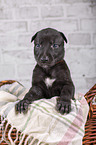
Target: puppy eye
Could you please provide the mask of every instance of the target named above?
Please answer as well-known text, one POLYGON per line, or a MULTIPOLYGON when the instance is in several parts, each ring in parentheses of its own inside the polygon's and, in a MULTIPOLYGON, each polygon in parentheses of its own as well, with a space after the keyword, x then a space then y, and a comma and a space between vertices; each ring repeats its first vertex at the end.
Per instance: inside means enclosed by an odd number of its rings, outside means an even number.
POLYGON ((42 46, 40 44, 36 44, 35 46, 36 48, 40 48, 42 46))
POLYGON ((53 44, 52 47, 55 48, 59 48, 59 45, 57 44, 53 44))

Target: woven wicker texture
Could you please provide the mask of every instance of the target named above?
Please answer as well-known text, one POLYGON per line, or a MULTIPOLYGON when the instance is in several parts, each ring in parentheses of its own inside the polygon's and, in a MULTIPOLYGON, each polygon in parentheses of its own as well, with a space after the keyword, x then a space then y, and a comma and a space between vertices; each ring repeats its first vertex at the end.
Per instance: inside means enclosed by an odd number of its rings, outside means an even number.
MULTIPOLYGON (((15 82, 14 80, 8 80, 4 81, 1 81, 0 83, 0 87, 7 84, 11 84, 15 82)), ((16 130, 15 128, 12 132, 11 136, 13 140, 16 138, 16 130)), ((8 125, 6 135, 6 139, 9 140, 8 137, 8 131, 11 127, 11 125, 8 125)), ((0 145, 8 145, 4 140, 1 144, 0 142, 0 145)), ((2 137, 2 131, 0 131, 0 140, 2 137)), ((19 139, 16 143, 16 145, 18 145, 19 141, 19 139)), ((0 118, 0 125, 1 123, 1 116, 0 118)), ((7 122, 6 121, 6 123, 7 123, 7 122)), ((6 124, 5 123, 5 125, 6 125, 6 124)))
POLYGON ((85 95, 85 97, 90 107, 88 118, 85 126, 85 135, 83 139, 83 145, 96 145, 96 103, 95 105, 92 101, 96 95, 96 83, 85 95))
MULTIPOLYGON (((93 98, 96 96, 96 83, 85 95, 85 97, 90 107, 89 112, 88 118, 85 126, 85 135, 83 139, 83 145, 96 145, 96 105, 92 103, 93 98)), ((0 83, 0 87, 6 84, 11 84, 15 82, 14 80, 9 80, 5 81, 1 81, 0 83)), ((13 141, 14 140, 16 139, 16 133, 17 131, 15 127, 12 131, 11 136, 13 141)), ((10 129, 11 125, 8 125, 6 135, 6 139, 9 140, 8 137, 8 130, 10 129)), ((16 143, 16 145, 20 144, 19 143, 19 137, 21 133, 21 131, 18 135, 18 139, 16 143)), ((0 145, 8 145, 4 140, 0 145)), ((0 140, 2 137, 2 130, 0 133, 0 140)), ((1 123, 1 117, 0 119, 0 125, 1 123)), ((23 143, 25 139, 26 138, 24 138, 23 143)))

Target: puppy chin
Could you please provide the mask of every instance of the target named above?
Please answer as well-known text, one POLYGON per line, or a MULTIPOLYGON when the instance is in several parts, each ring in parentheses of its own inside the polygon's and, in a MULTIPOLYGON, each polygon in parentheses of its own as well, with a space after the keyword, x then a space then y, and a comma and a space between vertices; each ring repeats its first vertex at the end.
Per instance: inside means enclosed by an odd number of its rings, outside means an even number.
POLYGON ((47 63, 38 63, 39 66, 45 69, 49 68, 53 66, 55 65, 52 63, 51 64, 47 63))
POLYGON ((46 68, 44 69, 51 67, 47 64, 37 64, 43 68, 46 68))
POLYGON ((50 67, 47 65, 44 65, 41 67, 46 69, 50 67))

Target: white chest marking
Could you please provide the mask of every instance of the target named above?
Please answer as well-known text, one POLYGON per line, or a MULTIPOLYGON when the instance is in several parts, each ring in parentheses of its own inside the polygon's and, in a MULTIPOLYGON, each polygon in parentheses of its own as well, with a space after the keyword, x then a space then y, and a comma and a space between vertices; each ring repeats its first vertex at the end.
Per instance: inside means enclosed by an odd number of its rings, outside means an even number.
POLYGON ((53 82, 57 79, 54 79, 46 78, 45 81, 46 86, 48 87, 52 86, 53 82))

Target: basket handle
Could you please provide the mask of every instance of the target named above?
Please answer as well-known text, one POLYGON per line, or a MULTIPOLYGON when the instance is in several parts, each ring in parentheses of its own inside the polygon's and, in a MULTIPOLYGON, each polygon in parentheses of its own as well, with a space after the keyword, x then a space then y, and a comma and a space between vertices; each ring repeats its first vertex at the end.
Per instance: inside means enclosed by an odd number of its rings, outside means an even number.
POLYGON ((11 84, 17 81, 13 80, 6 80, 4 81, 0 81, 0 87, 6 84, 11 84))
POLYGON ((89 105, 89 116, 88 114, 89 119, 92 118, 93 112, 93 106, 92 101, 93 99, 96 95, 96 83, 84 96, 87 101, 87 102, 89 105))

